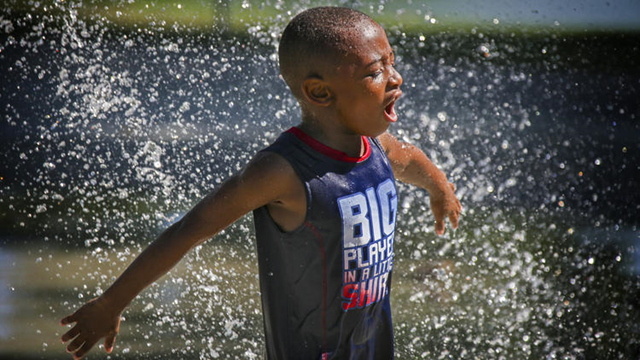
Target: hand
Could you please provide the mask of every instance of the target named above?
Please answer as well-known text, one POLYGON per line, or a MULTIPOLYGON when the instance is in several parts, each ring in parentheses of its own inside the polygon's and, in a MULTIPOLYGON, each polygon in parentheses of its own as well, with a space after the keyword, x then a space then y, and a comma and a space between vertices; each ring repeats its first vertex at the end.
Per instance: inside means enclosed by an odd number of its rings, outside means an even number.
POLYGON ((449 182, 440 194, 430 194, 430 205, 436 221, 435 230, 438 235, 444 234, 445 230, 445 217, 448 217, 453 229, 457 229, 460 214, 462 210, 462 207, 460 202, 455 195, 455 185, 449 182))
POLYGON ((120 319, 120 312, 112 310, 102 298, 96 298, 88 302, 74 313, 66 317, 61 320, 61 325, 67 325, 73 323, 77 324, 61 337, 63 344, 73 339, 67 346, 67 352, 73 354, 75 360, 83 357, 101 338, 105 337, 104 347, 107 353, 111 353, 115 342, 115 337, 119 331, 120 319))

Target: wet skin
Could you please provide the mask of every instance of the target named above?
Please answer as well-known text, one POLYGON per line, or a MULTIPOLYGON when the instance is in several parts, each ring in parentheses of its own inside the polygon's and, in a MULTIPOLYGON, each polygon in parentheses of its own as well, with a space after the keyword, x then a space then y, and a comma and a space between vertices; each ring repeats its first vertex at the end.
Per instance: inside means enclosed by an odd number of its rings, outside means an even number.
MULTIPOLYGON (((359 156, 363 149, 362 136, 377 137, 385 150, 397 179, 412 184, 429 191, 432 209, 436 220, 436 233, 444 233, 444 220, 448 217, 453 228, 457 228, 461 207, 454 193, 454 187, 422 151, 411 145, 400 141, 384 131, 398 119, 393 107, 401 92, 402 78, 393 67, 394 57, 383 29, 374 22, 362 22, 360 30, 351 40, 351 50, 332 71, 321 76, 308 78, 303 83, 303 122, 299 127, 322 143, 352 156, 359 156)), ((101 296, 92 300, 61 321, 62 325, 76 324, 62 336, 62 341, 67 343, 67 350, 77 359, 81 358, 104 337, 105 350, 111 353, 119 327, 121 313, 141 291, 170 270, 194 247, 206 241, 247 213, 262 206, 267 206, 274 221, 285 231, 293 230, 302 223, 306 214, 306 198, 299 178, 288 162, 278 155, 270 153, 260 153, 250 161, 244 169, 231 177, 204 198, 181 219, 172 225, 150 244, 101 296)))
POLYGON ((377 137, 385 132, 391 123, 397 121, 397 115, 394 108, 395 103, 402 94, 400 87, 403 81, 401 75, 394 69, 394 54, 383 29, 376 23, 362 21, 361 30, 348 39, 350 52, 338 58, 335 66, 314 69, 313 73, 320 76, 312 76, 304 80, 302 87, 306 102, 310 105, 300 128, 319 141, 330 147, 342 151, 351 156, 359 156, 362 151, 361 136, 377 137))

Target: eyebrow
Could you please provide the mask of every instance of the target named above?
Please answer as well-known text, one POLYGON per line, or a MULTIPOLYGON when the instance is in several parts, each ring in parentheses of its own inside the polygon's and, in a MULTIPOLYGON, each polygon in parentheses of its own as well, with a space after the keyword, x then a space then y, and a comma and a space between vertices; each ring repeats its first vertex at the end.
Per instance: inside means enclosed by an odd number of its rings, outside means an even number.
POLYGON ((367 67, 371 66, 377 63, 382 61, 382 57, 379 57, 377 58, 371 62, 365 65, 367 67))
MULTIPOLYGON (((383 60, 384 56, 380 57, 377 57, 376 59, 369 63, 364 66, 368 67, 377 63, 383 60)), ((395 56, 394 52, 392 51, 388 53, 389 58, 394 58, 395 56)))

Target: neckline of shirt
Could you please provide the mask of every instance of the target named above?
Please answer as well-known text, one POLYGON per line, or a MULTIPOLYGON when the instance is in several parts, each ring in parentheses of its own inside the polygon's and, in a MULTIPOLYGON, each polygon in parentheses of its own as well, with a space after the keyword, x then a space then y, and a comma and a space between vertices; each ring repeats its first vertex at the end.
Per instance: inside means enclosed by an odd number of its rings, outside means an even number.
POLYGON ((357 163, 365 161, 371 155, 371 146, 368 138, 362 135, 362 138, 365 148, 364 154, 359 157, 352 157, 343 152, 330 147, 320 142, 300 129, 294 126, 285 132, 287 132, 295 136, 316 151, 335 160, 353 163, 357 163))

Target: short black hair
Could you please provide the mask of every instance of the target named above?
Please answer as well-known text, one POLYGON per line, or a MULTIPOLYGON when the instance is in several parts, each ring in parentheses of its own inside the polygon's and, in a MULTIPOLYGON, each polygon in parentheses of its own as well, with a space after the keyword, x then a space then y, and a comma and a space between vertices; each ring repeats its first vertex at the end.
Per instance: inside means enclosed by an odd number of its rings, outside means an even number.
POLYGON ((298 83, 304 78, 313 74, 316 69, 318 62, 327 62, 337 58, 349 52, 349 39, 353 38, 354 33, 358 33, 362 31, 360 26, 363 21, 378 25, 371 17, 359 11, 343 7, 316 7, 304 11, 295 16, 288 24, 283 32, 279 45, 279 56, 280 72, 290 88, 294 96, 299 97, 298 83))

